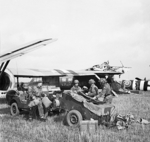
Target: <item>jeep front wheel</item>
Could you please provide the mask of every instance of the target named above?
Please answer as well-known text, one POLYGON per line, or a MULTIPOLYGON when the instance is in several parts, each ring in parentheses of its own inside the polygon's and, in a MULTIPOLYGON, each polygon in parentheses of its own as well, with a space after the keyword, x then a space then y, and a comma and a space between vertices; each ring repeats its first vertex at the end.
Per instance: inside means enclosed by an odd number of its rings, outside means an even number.
POLYGON ((79 124, 80 122, 80 120, 81 122, 83 118, 82 117, 81 113, 79 111, 75 110, 72 110, 68 112, 66 116, 66 121, 69 126, 75 126, 79 124))
POLYGON ((15 116, 19 114, 19 111, 17 103, 16 104, 15 102, 11 104, 10 108, 10 112, 12 116, 15 116))

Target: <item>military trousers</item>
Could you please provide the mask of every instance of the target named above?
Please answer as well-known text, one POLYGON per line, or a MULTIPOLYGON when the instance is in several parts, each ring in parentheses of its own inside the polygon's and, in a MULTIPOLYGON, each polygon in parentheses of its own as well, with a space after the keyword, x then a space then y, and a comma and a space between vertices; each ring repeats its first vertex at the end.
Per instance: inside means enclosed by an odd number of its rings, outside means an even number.
POLYGON ((44 117, 44 109, 42 103, 42 101, 40 97, 35 97, 37 98, 33 98, 35 99, 31 101, 28 105, 30 108, 36 106, 38 107, 39 116, 42 117, 44 117))

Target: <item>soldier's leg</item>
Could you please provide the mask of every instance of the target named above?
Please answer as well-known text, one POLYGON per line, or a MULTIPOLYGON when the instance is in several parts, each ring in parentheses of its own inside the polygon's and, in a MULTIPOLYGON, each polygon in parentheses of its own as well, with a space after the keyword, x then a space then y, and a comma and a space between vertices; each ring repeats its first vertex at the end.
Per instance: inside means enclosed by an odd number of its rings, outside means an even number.
POLYGON ((32 117, 35 119, 37 119, 38 114, 37 111, 37 106, 36 105, 32 107, 32 117))
POLYGON ((33 120, 32 111, 32 107, 30 107, 29 110, 29 119, 28 117, 29 121, 31 121, 33 120))
POLYGON ((48 116, 48 112, 50 108, 45 108, 45 118, 46 120, 48 116))
POLYGON ((32 101, 28 104, 29 110, 29 120, 31 121, 33 119, 32 114, 32 110, 33 102, 32 101))
POLYGON ((28 104, 29 110, 29 120, 32 121, 33 117, 33 111, 34 101, 32 101, 28 104))
POLYGON ((117 112, 115 108, 114 107, 111 111, 110 118, 111 116, 110 121, 110 126, 116 126, 118 113, 117 112))
POLYGON ((44 118, 44 109, 41 101, 40 100, 38 104, 37 107, 38 105, 39 116, 42 118, 44 118))

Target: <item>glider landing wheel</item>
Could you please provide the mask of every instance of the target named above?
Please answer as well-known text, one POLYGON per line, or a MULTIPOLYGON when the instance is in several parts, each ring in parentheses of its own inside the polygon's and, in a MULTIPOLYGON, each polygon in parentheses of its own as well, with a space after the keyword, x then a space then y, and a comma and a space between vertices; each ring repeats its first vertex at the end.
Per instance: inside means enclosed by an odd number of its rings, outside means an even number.
POLYGON ((12 116, 15 116, 19 114, 19 111, 17 103, 12 103, 10 107, 10 112, 12 116))
POLYGON ((68 112, 66 117, 66 121, 69 126, 74 126, 79 124, 82 119, 82 116, 80 112, 76 110, 72 110, 68 112))

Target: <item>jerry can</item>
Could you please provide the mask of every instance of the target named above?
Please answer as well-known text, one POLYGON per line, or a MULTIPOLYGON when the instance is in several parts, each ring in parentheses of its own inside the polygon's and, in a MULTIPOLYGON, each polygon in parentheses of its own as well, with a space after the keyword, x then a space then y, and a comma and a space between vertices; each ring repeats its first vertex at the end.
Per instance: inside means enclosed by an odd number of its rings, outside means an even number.
POLYGON ((52 103, 49 99, 48 97, 43 97, 42 100, 43 105, 44 103, 45 108, 48 108, 52 103))
POLYGON ((98 129, 98 120, 90 120, 89 123, 89 133, 96 133, 98 129))
POLYGON ((89 125, 88 127, 89 124, 89 120, 83 120, 85 121, 81 121, 80 124, 80 131, 83 132, 88 132, 88 131, 89 127, 88 129, 89 125))
POLYGON ((80 132, 94 133, 96 133, 96 132, 98 129, 98 120, 83 120, 85 121, 81 121, 80 124, 80 132))

